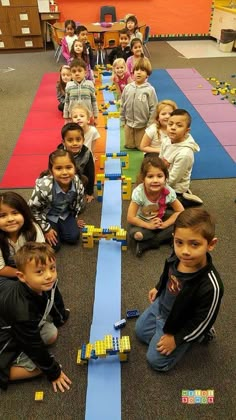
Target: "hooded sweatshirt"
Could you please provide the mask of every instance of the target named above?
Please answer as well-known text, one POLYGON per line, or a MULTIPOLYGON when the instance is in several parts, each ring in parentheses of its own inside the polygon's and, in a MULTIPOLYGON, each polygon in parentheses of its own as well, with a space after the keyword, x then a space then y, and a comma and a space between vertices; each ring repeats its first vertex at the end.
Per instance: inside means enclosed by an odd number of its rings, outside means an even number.
POLYGON ((161 145, 160 157, 166 164, 168 168, 169 172, 169 176, 168 183, 176 192, 181 194, 185 192, 189 189, 192 169, 194 161, 194 152, 200 151, 200 148, 191 135, 189 134, 186 139, 178 143, 172 143, 169 137, 164 138, 161 145))
POLYGON ((141 85, 138 85, 134 82, 133 82, 125 86, 121 98, 121 111, 120 118, 122 123, 127 125, 133 128, 142 128, 147 126, 152 120, 154 110, 158 101, 156 93, 154 88, 149 82, 145 82, 141 85))

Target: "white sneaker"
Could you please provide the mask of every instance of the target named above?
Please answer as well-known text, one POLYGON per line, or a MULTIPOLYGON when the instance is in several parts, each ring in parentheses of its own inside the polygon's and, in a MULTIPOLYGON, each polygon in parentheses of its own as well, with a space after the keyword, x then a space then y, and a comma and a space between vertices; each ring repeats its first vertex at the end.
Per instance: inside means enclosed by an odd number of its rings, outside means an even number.
POLYGON ((196 195, 192 194, 191 190, 187 190, 186 192, 182 194, 183 198, 185 198, 187 200, 198 203, 198 204, 202 204, 204 202, 196 195))

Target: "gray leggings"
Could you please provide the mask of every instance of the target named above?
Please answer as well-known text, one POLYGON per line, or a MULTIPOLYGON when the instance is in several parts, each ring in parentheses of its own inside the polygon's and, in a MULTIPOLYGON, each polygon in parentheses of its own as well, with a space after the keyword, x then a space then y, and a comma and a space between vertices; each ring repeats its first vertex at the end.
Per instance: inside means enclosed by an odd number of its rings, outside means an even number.
POLYGON ((172 238, 173 229, 173 225, 170 226, 165 229, 161 229, 151 230, 144 228, 132 225, 128 225, 128 230, 130 237, 134 239, 134 236, 136 232, 138 232, 142 233, 143 237, 144 238, 140 241, 136 241, 142 243, 142 248, 148 249, 152 249, 159 248, 160 245, 164 243, 171 242, 172 238))

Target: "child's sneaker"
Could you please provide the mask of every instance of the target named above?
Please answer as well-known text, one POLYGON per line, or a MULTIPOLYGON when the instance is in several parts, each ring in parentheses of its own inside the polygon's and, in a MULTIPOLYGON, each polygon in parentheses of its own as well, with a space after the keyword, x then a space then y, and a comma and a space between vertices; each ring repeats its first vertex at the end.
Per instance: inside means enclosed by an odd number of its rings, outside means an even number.
POLYGON ((197 196, 193 194, 192 194, 191 190, 188 189, 185 193, 182 194, 185 199, 190 201, 195 202, 199 204, 203 204, 203 201, 197 196))
POLYGON ((216 331, 214 327, 211 327, 209 331, 204 335, 201 341, 201 344, 206 344, 212 341, 215 341, 216 339, 216 331))

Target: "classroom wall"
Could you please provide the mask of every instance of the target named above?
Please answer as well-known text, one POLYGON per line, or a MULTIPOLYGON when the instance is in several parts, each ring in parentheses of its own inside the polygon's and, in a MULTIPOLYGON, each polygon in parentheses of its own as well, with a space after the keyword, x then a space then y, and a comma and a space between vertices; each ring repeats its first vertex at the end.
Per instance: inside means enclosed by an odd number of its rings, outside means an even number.
MULTIPOLYGON (((122 19, 126 14, 131 13, 135 14, 139 20, 151 26, 151 35, 170 35, 174 36, 181 35, 207 35, 209 31, 212 9, 214 1, 210 0, 147 0, 146 2, 142 0, 131 0, 128 2, 125 0, 116 0, 115 4, 116 8, 117 20, 122 19)), ((100 7, 108 3, 101 0, 90 1, 86 0, 56 0, 61 14, 61 21, 71 18, 81 23, 88 22, 98 22, 100 19, 100 7)))

